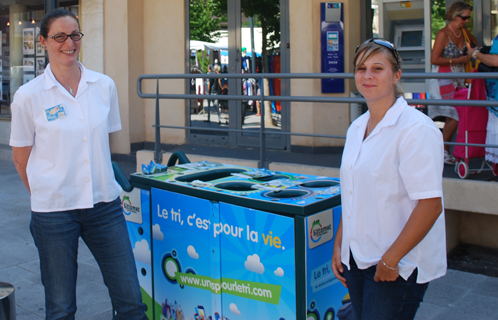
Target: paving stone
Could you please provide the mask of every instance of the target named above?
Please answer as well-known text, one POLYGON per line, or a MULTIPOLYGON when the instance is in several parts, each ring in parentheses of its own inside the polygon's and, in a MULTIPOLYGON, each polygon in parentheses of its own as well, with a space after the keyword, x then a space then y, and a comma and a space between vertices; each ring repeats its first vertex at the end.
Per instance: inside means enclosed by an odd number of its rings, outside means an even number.
POLYGON ((16 287, 17 283, 22 280, 28 280, 32 281, 39 278, 39 271, 32 272, 23 268, 18 265, 0 269, 0 273, 1 279, 0 281, 9 283, 16 287))
POLYGON ((442 307, 446 307, 452 305, 456 301, 457 301, 470 292, 471 290, 468 288, 456 285, 448 284, 435 284, 431 283, 424 297, 424 301, 430 301, 431 304, 437 305, 442 307))
POLYGON ((471 293, 466 295, 456 302, 449 308, 445 308, 444 312, 437 314, 434 318, 434 320, 465 320, 498 319, 498 301, 497 299, 471 293))
POLYGON ((0 269, 3 268, 12 266, 30 261, 34 259, 38 258, 38 252, 34 244, 27 243, 20 243, 13 245, 7 245, 0 247, 2 259, 0 259, 0 269))
MULTIPOLYGON (((98 282, 91 281, 77 286, 77 303, 78 309, 76 314, 77 318, 82 319, 89 319, 106 313, 107 312, 112 311, 112 304, 109 296, 107 287, 103 283, 102 281, 98 282)), ((112 319, 112 315, 109 319, 108 320, 112 319)))
POLYGON ((80 318, 78 314, 75 316, 76 320, 109 320, 113 318, 113 316, 112 311, 108 311, 97 315, 86 318, 80 318))
POLYGON ((430 320, 438 314, 444 312, 445 308, 435 304, 423 302, 420 306, 419 310, 418 310, 416 315, 415 320, 430 320))
POLYGON ((39 259, 37 258, 35 259, 34 259, 18 265, 19 267, 31 272, 37 275, 39 279, 40 275, 40 266, 39 259))
POLYGON ((459 270, 448 269, 446 275, 431 282, 430 287, 431 285, 448 284, 458 285, 460 286, 472 288, 480 285, 484 281, 490 277, 480 274, 458 271, 459 270))
POLYGON ((20 306, 18 304, 16 307, 16 320, 32 320, 45 319, 44 315, 42 316, 41 316, 23 308, 23 307, 20 306))
MULTIPOLYGON (((487 277, 484 281, 480 282, 478 286, 477 286, 472 289, 472 293, 498 299, 498 278, 491 277, 487 277)), ((497 317, 498 319, 498 314, 497 317)))
POLYGON ((45 302, 44 289, 42 285, 25 279, 23 279, 15 283, 16 291, 16 304, 24 310, 28 311, 45 319, 45 302))

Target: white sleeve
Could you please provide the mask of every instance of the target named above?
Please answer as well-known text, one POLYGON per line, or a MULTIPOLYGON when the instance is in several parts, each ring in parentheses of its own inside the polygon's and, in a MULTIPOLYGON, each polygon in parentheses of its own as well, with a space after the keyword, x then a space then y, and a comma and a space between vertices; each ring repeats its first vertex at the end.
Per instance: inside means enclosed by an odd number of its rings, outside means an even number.
POLYGON ((21 147, 32 146, 34 141, 35 131, 35 123, 33 117, 32 110, 31 106, 26 104, 24 97, 17 91, 14 95, 13 101, 11 105, 11 111, 12 115, 11 122, 11 133, 10 138, 9 145, 15 147, 21 147))
POLYGON ((121 124, 119 106, 117 89, 113 81, 111 79, 110 92, 110 109, 108 119, 108 123, 109 133, 115 132, 121 130, 122 127, 121 124))
POLYGON ((401 139, 399 148, 400 156, 400 161, 399 172, 410 199, 414 200, 443 197, 442 182, 442 175, 444 164, 444 144, 441 132, 436 128, 426 124, 418 124, 411 128, 408 132, 404 133, 405 137, 401 139))

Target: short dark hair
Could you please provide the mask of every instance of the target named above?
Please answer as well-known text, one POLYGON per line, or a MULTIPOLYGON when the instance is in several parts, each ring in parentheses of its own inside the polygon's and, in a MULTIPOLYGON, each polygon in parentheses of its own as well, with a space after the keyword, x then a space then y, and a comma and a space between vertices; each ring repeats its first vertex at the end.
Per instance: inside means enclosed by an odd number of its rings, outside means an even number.
POLYGON ((65 9, 58 8, 51 11, 46 14, 43 19, 40 26, 40 35, 46 38, 48 37, 48 33, 52 23, 57 19, 60 18, 64 17, 69 16, 75 19, 78 25, 78 29, 80 26, 78 18, 72 12, 65 9))

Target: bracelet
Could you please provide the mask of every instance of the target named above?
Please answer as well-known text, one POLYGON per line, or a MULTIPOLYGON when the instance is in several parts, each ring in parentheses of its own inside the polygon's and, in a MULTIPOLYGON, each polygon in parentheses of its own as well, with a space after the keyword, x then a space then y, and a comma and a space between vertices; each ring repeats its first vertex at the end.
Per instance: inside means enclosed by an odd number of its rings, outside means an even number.
POLYGON ((472 58, 476 59, 476 56, 479 51, 477 50, 473 52, 475 53, 472 54, 472 58))
POLYGON ((381 260, 380 260, 385 267, 393 271, 397 270, 398 269, 398 265, 394 268, 387 265, 382 259, 381 257, 381 260))
POLYGON ((452 59, 450 57, 449 62, 450 66, 452 63, 452 59))

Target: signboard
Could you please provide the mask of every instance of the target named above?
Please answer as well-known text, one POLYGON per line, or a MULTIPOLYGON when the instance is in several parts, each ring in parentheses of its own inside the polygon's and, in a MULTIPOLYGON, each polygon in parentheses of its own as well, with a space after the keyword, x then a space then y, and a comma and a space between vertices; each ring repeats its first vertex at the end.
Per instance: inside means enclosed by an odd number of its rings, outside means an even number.
POLYGON ((156 319, 169 319, 254 319, 255 310, 258 310, 258 319, 296 319, 294 231, 294 220, 291 218, 228 204, 215 202, 152 188, 152 194, 154 286, 155 296, 156 319))
POLYGON ((331 258, 333 249, 334 235, 338 227, 342 210, 340 206, 306 217, 306 226, 307 241, 306 250, 307 272, 306 294, 307 308, 307 320, 336 319, 337 311, 342 305, 342 301, 348 298, 348 290, 339 281, 335 276, 331 267, 331 258))
MULTIPOLYGON (((343 29, 344 25, 343 20, 343 8, 342 3, 321 3, 321 73, 344 73, 344 34, 343 29)), ((344 79, 322 79, 322 93, 344 93, 345 89, 345 84, 344 79)))

